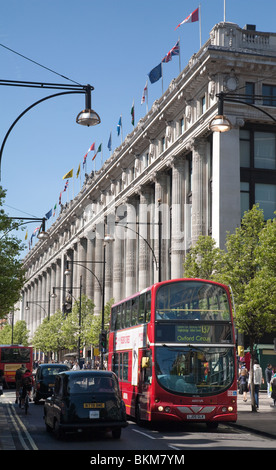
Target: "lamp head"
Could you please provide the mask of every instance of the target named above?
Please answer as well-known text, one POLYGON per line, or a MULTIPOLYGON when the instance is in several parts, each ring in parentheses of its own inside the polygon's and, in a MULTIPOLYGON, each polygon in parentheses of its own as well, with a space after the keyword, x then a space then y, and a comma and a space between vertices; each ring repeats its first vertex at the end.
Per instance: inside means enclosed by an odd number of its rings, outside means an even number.
POLYGON ((209 125, 209 127, 212 132, 225 132, 229 131, 232 127, 231 123, 229 119, 223 115, 216 115, 211 121, 209 125))

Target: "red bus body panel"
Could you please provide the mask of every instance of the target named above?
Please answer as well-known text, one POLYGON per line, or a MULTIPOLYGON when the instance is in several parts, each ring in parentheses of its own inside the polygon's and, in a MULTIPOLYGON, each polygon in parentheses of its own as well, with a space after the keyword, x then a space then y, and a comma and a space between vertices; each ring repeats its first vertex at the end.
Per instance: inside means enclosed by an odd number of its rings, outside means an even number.
POLYGON ((7 384, 15 384, 15 378, 16 370, 21 367, 22 363, 26 366, 26 368, 32 371, 33 365, 33 354, 32 347, 27 347, 19 345, 0 345, 0 370, 2 370, 4 379, 7 384), (30 360, 29 362, 16 361, 15 359, 15 362, 2 362, 2 349, 6 348, 13 349, 27 349, 29 350, 30 360))
MULTIPOLYGON (((236 360, 234 364, 234 374, 233 381, 229 388, 221 393, 217 393, 209 396, 188 396, 173 393, 161 387, 157 380, 155 373, 155 315, 155 301, 157 289, 162 285, 172 282, 186 281, 199 281, 211 283, 225 288, 230 307, 232 322, 232 334, 235 339, 230 295, 227 286, 215 282, 198 279, 173 279, 175 280, 157 283, 141 292, 151 290, 151 321, 148 323, 110 332, 109 339, 108 370, 113 370, 114 353, 128 353, 128 378, 123 380, 118 376, 123 399, 125 403, 127 414, 135 418, 137 414, 137 407, 139 403, 139 413, 141 420, 152 421, 197 422, 217 423, 222 422, 235 422, 237 418, 237 379, 236 360), (142 379, 142 359, 148 350, 151 350, 152 358, 152 379, 150 383, 145 383, 142 379), (138 358, 137 379, 133 380, 134 360, 133 347, 138 351, 138 358), (138 347, 133 344, 138 341, 138 347)), ((136 294, 124 300, 132 299, 136 294)), ((118 305, 122 302, 117 302, 114 306, 118 305)), ((234 349, 234 357, 236 357, 235 348, 234 349)))

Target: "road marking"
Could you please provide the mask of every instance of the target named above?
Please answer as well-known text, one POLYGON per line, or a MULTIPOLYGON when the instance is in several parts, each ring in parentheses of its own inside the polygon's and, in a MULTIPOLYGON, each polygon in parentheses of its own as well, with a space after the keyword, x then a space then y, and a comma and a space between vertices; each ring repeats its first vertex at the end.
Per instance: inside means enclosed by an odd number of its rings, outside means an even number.
POLYGON ((9 414, 13 424, 18 434, 18 437, 24 449, 27 450, 38 450, 38 449, 34 441, 20 418, 17 414, 12 404, 9 404, 8 408, 8 412, 9 414), (26 438, 30 445, 31 449, 29 449, 29 448, 24 439, 23 433, 24 435, 25 433, 26 438))
POLYGON ((135 429, 132 429, 133 431, 143 435, 153 440, 157 439, 156 438, 148 434, 135 429))

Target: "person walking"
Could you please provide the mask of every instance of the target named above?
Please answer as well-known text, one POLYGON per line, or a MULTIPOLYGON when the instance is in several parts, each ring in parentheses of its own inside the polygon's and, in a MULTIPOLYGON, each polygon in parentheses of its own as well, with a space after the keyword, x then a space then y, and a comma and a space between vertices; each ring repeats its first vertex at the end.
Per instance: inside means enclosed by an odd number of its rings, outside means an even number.
POLYGON ((16 386, 16 398, 15 403, 18 403, 19 401, 19 396, 21 385, 22 377, 23 375, 26 371, 27 370, 24 364, 22 364, 21 367, 16 370, 15 378, 16 386))
POLYGON ((271 387, 271 381, 273 374, 272 365, 270 364, 268 364, 265 370, 265 378, 267 385, 267 397, 270 398, 271 396, 270 385, 271 387))
POLYGON ((247 401, 248 383, 249 373, 248 375, 248 371, 245 366, 243 369, 242 367, 240 371, 239 382, 239 389, 241 394, 243 394, 243 401, 245 402, 247 401))
POLYGON ((270 406, 275 407, 276 405, 276 372, 272 377, 270 385, 271 387, 271 397, 273 400, 273 404, 270 406))
MULTIPOLYGON (((262 370, 257 359, 254 360, 253 373, 254 395, 255 399, 255 403, 257 410, 259 407, 259 393, 261 384, 264 382, 262 374, 262 370)), ((251 372, 250 370, 249 379, 249 383, 251 383, 251 372)))

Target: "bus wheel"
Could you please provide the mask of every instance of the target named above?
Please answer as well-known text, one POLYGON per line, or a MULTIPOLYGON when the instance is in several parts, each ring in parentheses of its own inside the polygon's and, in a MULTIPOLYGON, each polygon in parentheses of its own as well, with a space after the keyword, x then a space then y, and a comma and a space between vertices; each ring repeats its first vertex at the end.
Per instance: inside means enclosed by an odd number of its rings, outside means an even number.
POLYGON ((139 400, 137 400, 135 410, 135 417, 136 423, 140 426, 144 425, 143 424, 143 420, 141 418, 140 404, 139 400))

